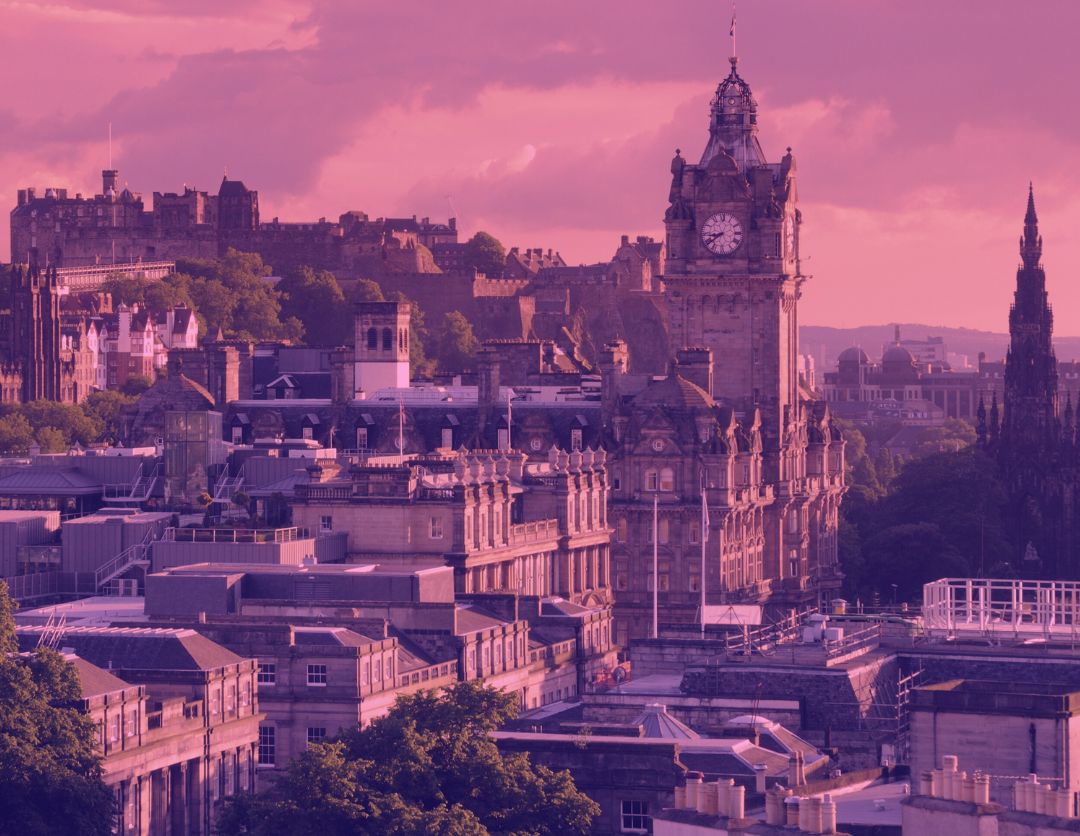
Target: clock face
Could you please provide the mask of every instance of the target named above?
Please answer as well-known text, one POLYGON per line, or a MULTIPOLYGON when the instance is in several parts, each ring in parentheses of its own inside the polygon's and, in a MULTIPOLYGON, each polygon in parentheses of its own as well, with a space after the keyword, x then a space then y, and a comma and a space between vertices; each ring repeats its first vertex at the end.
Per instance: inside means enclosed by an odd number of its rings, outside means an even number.
POLYGON ((784 224, 785 246, 785 253, 787 258, 794 258, 795 254, 795 225, 793 220, 789 217, 784 224))
POLYGON ((701 233, 703 243, 711 252, 722 255, 729 255, 739 248, 743 240, 743 231, 741 223, 735 216, 722 212, 709 217, 702 226, 701 233))

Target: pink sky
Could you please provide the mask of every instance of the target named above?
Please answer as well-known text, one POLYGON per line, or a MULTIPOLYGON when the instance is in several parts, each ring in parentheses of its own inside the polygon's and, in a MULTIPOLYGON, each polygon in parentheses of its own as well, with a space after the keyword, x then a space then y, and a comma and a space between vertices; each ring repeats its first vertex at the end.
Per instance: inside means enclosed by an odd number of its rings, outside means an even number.
MULTIPOLYGON (((509 246, 557 248, 571 264, 608 259, 622 233, 660 235, 674 147, 695 158, 705 145, 709 96, 727 70, 729 5, 705 0, 662 5, 654 0, 430 3, 378 3, 337 0, 73 0, 42 3, 0 1, 0 59, 8 82, 0 111, 0 188, 13 206, 17 188, 32 185, 99 191, 107 122, 114 124, 114 163, 135 192, 178 191, 184 184, 216 190, 223 168, 258 190, 264 219, 306 220, 359 208, 373 215, 456 215, 465 234, 486 228, 509 246)), ((764 152, 775 161, 790 144, 798 160, 807 272, 814 274, 804 297, 803 323, 837 325, 913 321, 1005 330, 1028 180, 1034 180, 1058 334, 1080 334, 1080 118, 1080 53, 1075 46, 1080 4, 1070 0, 951 2, 919 0, 743 0, 738 9, 739 70, 756 91, 764 152)), ((0 252, 9 252, 5 224, 0 252)))

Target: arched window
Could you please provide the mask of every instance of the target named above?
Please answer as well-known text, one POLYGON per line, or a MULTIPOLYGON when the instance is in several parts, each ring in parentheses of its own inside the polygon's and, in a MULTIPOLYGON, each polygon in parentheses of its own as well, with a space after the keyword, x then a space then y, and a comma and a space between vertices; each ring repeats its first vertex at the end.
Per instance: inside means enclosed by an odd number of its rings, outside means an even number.
POLYGON ((367 347, 369 350, 373 350, 377 349, 377 345, 378 337, 376 328, 372 327, 367 330, 367 347))
POLYGON ((659 490, 662 491, 669 492, 674 490, 674 473, 672 468, 666 467, 660 471, 659 486, 659 490))
POLYGON ((384 328, 382 334, 382 351, 391 351, 393 348, 393 331, 389 328, 384 328))

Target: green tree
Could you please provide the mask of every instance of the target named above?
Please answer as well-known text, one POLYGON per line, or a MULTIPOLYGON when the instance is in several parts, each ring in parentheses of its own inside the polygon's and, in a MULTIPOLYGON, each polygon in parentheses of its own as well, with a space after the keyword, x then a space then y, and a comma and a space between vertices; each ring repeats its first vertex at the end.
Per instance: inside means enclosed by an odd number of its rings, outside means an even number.
POLYGON ((376 302, 385 301, 385 297, 379 284, 371 279, 360 278, 353 284, 348 293, 348 300, 351 306, 358 302, 376 302))
POLYGON ((7 455, 25 455, 34 440, 33 430, 27 418, 17 408, 0 417, 0 453, 7 455))
POLYGON ((460 311, 452 311, 445 314, 439 332, 436 344, 438 349, 438 364, 441 370, 459 372, 472 367, 479 344, 473 332, 471 324, 460 311))
POLYGON ((419 305, 399 291, 394 293, 390 301, 399 301, 409 302, 411 306, 409 347, 410 351, 410 376, 414 378, 431 374, 435 369, 435 361, 427 357, 426 346, 430 336, 426 324, 426 317, 419 305))
POLYGON ((43 428, 55 428, 62 435, 64 449, 76 442, 84 446, 88 445, 98 440, 102 434, 103 426, 96 418, 86 413, 80 404, 64 404, 52 401, 40 400, 21 405, 21 411, 31 426, 35 428, 40 442, 40 434, 43 428))
POLYGON ((36 434, 36 441, 43 453, 64 453, 70 448, 63 432, 56 427, 46 426, 39 429, 36 434))
POLYGON ((294 317, 302 324, 305 341, 310 345, 335 346, 349 342, 352 335, 353 325, 352 312, 345 302, 345 296, 334 275, 327 271, 314 272, 311 268, 304 266, 284 277, 277 285, 277 291, 281 294, 282 316, 294 317))
POLYGON ((122 415, 124 408, 134 403, 138 398, 113 390, 103 390, 90 393, 83 406, 85 413, 101 424, 101 440, 111 441, 115 442, 121 438, 123 427, 122 415))
POLYGON ((120 390, 122 394, 129 397, 136 398, 152 386, 154 382, 149 378, 142 375, 132 375, 126 379, 120 390))
POLYGON ((526 754, 503 755, 489 734, 516 714, 516 696, 473 682, 459 683, 440 694, 426 691, 400 696, 391 711, 365 728, 344 732, 336 742, 316 745, 291 764, 287 774, 265 796, 226 800, 221 832, 274 836, 279 834, 420 833, 484 834, 489 833, 556 834, 586 834, 600 808, 576 789, 568 772, 555 772, 531 762, 526 754))
POLYGON ((484 231, 479 231, 466 243, 465 256, 465 263, 467 267, 493 278, 501 277, 505 268, 506 256, 504 247, 495 237, 484 231))
POLYGON ((0 834, 110 834, 113 828, 113 803, 111 791, 103 784, 94 723, 81 710, 81 691, 74 667, 53 650, 39 649, 29 655, 19 655, 12 614, 13 606, 5 584, 0 580, 0 807, 5 813, 0 819, 0 834))

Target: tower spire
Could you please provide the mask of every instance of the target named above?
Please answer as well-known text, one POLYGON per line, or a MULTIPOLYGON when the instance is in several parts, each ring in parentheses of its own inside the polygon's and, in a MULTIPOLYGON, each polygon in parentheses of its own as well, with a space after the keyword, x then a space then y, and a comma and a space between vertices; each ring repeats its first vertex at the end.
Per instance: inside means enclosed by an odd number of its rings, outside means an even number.
POLYGON ((1035 208, 1033 186, 1029 181, 1029 191, 1026 211, 1024 221, 1024 228, 1020 243, 1020 251, 1023 262, 1026 267, 1032 267, 1037 266, 1041 257, 1042 241, 1038 228, 1038 220, 1035 208))

